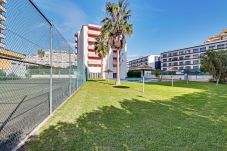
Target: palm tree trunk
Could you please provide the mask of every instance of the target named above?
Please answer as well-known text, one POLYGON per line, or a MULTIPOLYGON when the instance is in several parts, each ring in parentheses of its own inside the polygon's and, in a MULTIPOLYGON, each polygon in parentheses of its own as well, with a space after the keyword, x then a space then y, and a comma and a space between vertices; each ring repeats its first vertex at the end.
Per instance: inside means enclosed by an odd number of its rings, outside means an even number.
POLYGON ((103 58, 101 58, 101 79, 103 79, 103 58))
POLYGON ((116 84, 115 82, 116 86, 117 86, 121 84, 120 79, 120 50, 118 47, 117 52, 117 67, 116 71, 117 69, 116 73, 117 71, 116 75, 117 73, 116 80, 116 84))

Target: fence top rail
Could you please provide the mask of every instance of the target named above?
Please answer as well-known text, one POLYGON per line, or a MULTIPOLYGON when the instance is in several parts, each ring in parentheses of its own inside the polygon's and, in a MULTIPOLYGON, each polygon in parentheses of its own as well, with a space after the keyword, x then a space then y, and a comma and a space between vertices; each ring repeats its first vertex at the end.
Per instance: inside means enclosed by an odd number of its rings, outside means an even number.
POLYGON ((25 63, 31 64, 34 65, 43 66, 48 67, 52 67, 50 65, 46 65, 33 62, 24 60, 22 59, 18 59, 5 56, 0 55, 0 59, 4 59, 14 61, 25 63))
POLYGON ((50 25, 51 27, 53 25, 51 21, 43 14, 45 13, 42 13, 42 12, 38 7, 33 1, 34 0, 29 0, 29 1, 40 14, 43 18, 44 16, 44 18, 50 25))

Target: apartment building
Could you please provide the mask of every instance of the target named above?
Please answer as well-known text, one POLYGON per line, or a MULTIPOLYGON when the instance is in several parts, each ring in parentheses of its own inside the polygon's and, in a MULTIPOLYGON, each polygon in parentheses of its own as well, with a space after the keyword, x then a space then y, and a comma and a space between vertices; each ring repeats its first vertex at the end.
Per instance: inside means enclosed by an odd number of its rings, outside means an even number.
POLYGON ((151 67, 153 68, 151 69, 160 69, 160 65, 158 68, 158 64, 160 60, 160 56, 158 55, 150 55, 142 57, 141 57, 137 59, 132 60, 128 62, 129 70, 135 67, 141 66, 143 65, 147 65, 151 67))
MULTIPOLYGON (((66 67, 73 66, 71 65, 77 66, 77 61, 76 63, 77 58, 76 54, 73 52, 69 53, 68 51, 53 51, 52 56, 52 63, 53 67, 68 68, 66 67)), ((32 56, 27 56, 26 59, 28 61, 39 64, 45 65, 50 64, 50 54, 49 50, 45 50, 47 51, 41 51, 44 53, 40 54, 38 53, 32 56)))
MULTIPOLYGON (((83 67, 82 68, 87 71, 85 71, 88 78, 89 79, 96 79, 101 77, 101 59, 95 52, 94 48, 96 40, 96 39, 100 34, 101 30, 101 26, 97 25, 89 24, 87 25, 82 26, 81 30, 75 34, 75 47, 78 51, 78 57, 82 63, 83 67)), ((108 75, 107 73, 103 73, 103 77, 107 79, 107 75, 110 79, 116 78, 117 55, 117 51, 115 50, 110 49, 109 54, 104 58, 103 63, 103 70, 112 70, 113 72, 108 75)), ((126 65, 127 55, 127 47, 126 47, 120 51, 120 71, 121 73, 120 78, 125 80, 127 71, 126 65)))
POLYGON ((4 0, 0 0, 0 49, 3 49, 5 46, 3 42, 4 37, 5 39, 5 34, 4 36, 3 32, 6 28, 3 23, 7 20, 6 19, 4 16, 5 12, 6 14, 6 9, 4 8, 4 4, 8 1, 4 0))
POLYGON ((221 34, 214 35, 207 39, 204 43, 208 43, 221 40, 226 40, 227 38, 227 29, 225 29, 225 30, 220 33, 221 34))
POLYGON ((227 47, 227 39, 224 40, 215 40, 211 42, 206 42, 203 44, 186 48, 179 49, 171 51, 168 51, 161 53, 161 69, 165 71, 166 70, 171 67, 173 67, 178 70, 180 71, 189 70, 200 70, 201 65, 199 56, 207 50, 217 50, 226 49, 227 47))

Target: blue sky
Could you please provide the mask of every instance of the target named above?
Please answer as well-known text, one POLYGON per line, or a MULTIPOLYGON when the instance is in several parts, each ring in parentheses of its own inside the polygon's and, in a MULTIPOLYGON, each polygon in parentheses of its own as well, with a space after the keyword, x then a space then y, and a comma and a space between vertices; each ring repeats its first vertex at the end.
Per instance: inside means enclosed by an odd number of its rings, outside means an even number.
MULTIPOLYGON (((158 54, 161 52, 190 46, 200 44, 209 37, 220 32, 227 27, 227 0, 128 0, 133 13, 131 20, 134 26, 134 33, 128 40, 128 54, 129 58, 132 58, 150 54, 158 54)), ((90 23, 95 24, 100 24, 100 20, 105 16, 104 9, 105 3, 107 0, 35 0, 36 3, 43 11, 55 24, 66 38, 69 42, 73 43, 73 34, 80 29, 81 25, 90 23)), ((114 0, 108 0, 113 2, 114 0)))

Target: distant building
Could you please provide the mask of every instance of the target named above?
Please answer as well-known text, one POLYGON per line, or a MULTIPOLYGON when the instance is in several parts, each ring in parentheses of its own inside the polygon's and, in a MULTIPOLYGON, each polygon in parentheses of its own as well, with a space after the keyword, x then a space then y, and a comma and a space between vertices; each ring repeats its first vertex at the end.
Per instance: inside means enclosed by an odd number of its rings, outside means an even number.
POLYGON ((0 49, 6 48, 5 47, 5 46, 3 42, 4 37, 5 39, 5 34, 4 36, 3 32, 6 28, 3 23, 4 21, 5 23, 6 19, 4 16, 4 12, 5 14, 6 10, 4 6, 4 4, 8 1, 4 0, 0 0, 0 49))
POLYGON ((217 35, 215 35, 207 39, 204 43, 208 43, 222 40, 227 40, 227 29, 224 30, 224 31, 217 35))
POLYGON ((165 71, 166 70, 171 67, 173 67, 177 70, 181 71, 188 70, 200 70, 201 65, 200 60, 200 55, 206 52, 206 50, 222 50, 227 48, 227 39, 225 40, 217 40, 219 41, 214 40, 213 42, 207 42, 203 44, 185 48, 168 51, 161 53, 161 69, 165 71))
MULTIPOLYGON (((101 76, 101 58, 95 53, 94 46, 96 41, 96 37, 100 36, 101 26, 97 25, 89 24, 87 25, 82 26, 81 30, 75 34, 75 47, 78 51, 78 58, 80 58, 83 66, 84 66, 84 71, 86 68, 86 74, 89 79, 93 79, 100 78, 101 76)), ((115 50, 110 49, 109 54, 104 58, 103 65, 103 69, 104 71, 109 69, 113 71, 113 72, 109 74, 109 78, 116 78, 117 55, 117 51, 115 50)), ((121 73, 120 78, 125 80, 127 71, 126 65, 127 55, 127 49, 126 47, 120 51, 120 71, 121 73)), ((104 73, 102 77, 107 78, 107 73, 104 73)))
MULTIPOLYGON (((62 51, 64 52, 58 51, 53 51, 52 56, 52 66, 55 67, 66 68, 73 65, 77 66, 76 62, 77 58, 76 54, 73 52, 69 53, 68 51, 62 51)), ((32 56, 27 56, 26 60, 35 63, 45 65, 49 65, 50 63, 50 53, 48 49, 47 51, 43 51, 43 53, 42 55, 38 54, 38 53, 32 56)))
POLYGON ((160 69, 160 59, 159 55, 148 55, 148 56, 137 58, 139 59, 135 59, 128 62, 129 70, 132 68, 137 67, 143 65, 147 65, 151 67, 155 70, 156 69, 160 69))

